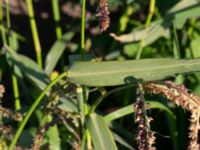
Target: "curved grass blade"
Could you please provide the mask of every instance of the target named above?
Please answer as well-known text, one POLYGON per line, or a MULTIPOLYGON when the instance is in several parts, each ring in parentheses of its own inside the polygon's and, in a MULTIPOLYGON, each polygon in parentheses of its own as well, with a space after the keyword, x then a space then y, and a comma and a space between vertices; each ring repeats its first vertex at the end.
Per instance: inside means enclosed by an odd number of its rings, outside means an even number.
POLYGON ((114 141, 114 139, 108 127, 108 126, 103 118, 97 114, 90 114, 86 119, 86 124, 89 130, 89 132, 91 136, 95 150, 117 150, 117 147, 114 141))
POLYGON ((189 60, 179 59, 172 59, 148 59, 129 61, 117 61, 95 62, 76 62, 70 67, 68 71, 69 75, 69 81, 73 83, 83 84, 89 86, 110 86, 121 85, 131 83, 137 83, 143 81, 149 81, 160 80, 164 79, 168 77, 172 77, 178 74, 187 73, 198 71, 200 71, 200 59, 193 59, 189 60))
MULTIPOLYGON (((166 113, 166 115, 170 132, 170 134, 172 137, 173 145, 175 150, 179 149, 178 148, 177 146, 178 140, 178 135, 176 127, 176 117, 173 112, 164 105, 162 103, 153 101, 148 101, 146 102, 150 104, 150 108, 153 109, 161 109, 165 111, 166 113)), ((126 106, 111 113, 110 113, 104 117, 105 120, 108 124, 115 120, 130 114, 134 113, 133 104, 126 106)))
POLYGON ((132 146, 121 137, 116 133, 112 131, 112 134, 115 140, 122 145, 130 150, 135 150, 132 146))
MULTIPOLYGON (((33 84, 40 89, 44 89, 50 81, 49 77, 43 72, 33 60, 23 55, 20 55, 14 52, 9 52, 8 56, 7 60, 8 59, 9 64, 11 64, 15 66, 17 68, 21 70, 21 71, 28 80, 33 84)), ((17 76, 21 76, 20 72, 18 71, 19 72, 15 72, 17 76)))
MULTIPOLYGON (((104 115, 104 118, 107 123, 112 122, 112 121, 120 118, 130 114, 134 113, 133 104, 126 106, 115 111, 106 115, 105 117, 104 115)), ((150 104, 150 108, 153 109, 161 109, 167 112, 167 114, 169 114, 172 118, 176 119, 176 117, 171 110, 166 107, 166 106, 159 102, 152 101, 148 101, 146 102, 150 104)))
POLYGON ((74 35, 74 32, 69 32, 65 34, 64 34, 62 38, 56 41, 52 47, 47 55, 45 62, 45 72, 47 73, 51 73, 55 67, 64 51, 66 47, 68 41, 71 40, 74 35))

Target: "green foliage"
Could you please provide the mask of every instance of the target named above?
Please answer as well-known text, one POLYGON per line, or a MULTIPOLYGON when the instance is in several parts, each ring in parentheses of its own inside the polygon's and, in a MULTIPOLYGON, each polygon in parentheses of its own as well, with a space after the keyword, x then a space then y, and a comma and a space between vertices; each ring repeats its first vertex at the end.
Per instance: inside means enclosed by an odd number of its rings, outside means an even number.
MULTIPOLYGON (((138 148, 138 141, 146 143, 159 149, 172 149, 176 150, 189 148, 194 149, 191 145, 195 145, 194 132, 188 130, 187 126, 198 120, 200 107, 197 101, 200 87, 200 46, 200 4, 199 0, 182 0, 170 1, 156 0, 144 1, 128 0, 76 1, 52 0, 50 4, 41 0, 35 2, 31 0, 24 1, 22 5, 27 5, 27 10, 17 9, 12 1, 7 0, 0 3, 0 47, 0 93, 1 97, 0 116, 0 148, 12 150, 16 147, 21 148, 49 149, 53 150, 72 149, 95 149, 99 150, 132 149, 138 148), (153 82, 160 88, 151 91, 145 88, 139 91, 144 94, 138 96, 138 87, 144 87, 153 82), (151 101, 142 101, 141 112, 133 108, 133 103, 138 100, 151 99, 151 101), (188 124, 188 116, 183 109, 178 108, 175 104, 189 111, 193 114, 188 124), (138 136, 138 131, 147 132, 144 139, 138 136), (163 80, 168 80, 185 85, 168 84, 163 80), (134 118, 136 123, 143 123, 143 128, 138 128, 134 122, 134 118), (104 25, 110 26, 107 31, 101 32, 104 25), (192 91, 196 92, 196 95, 188 91, 185 86, 192 91), (150 136, 151 130, 158 134, 150 136), (188 139, 188 132, 193 135, 188 139), (16 124, 12 119, 21 122, 16 124), (17 117, 24 115, 22 120, 17 117), (191 109, 187 104, 191 103, 191 109), (167 98, 172 101, 168 103, 167 98), (184 105, 181 100, 185 101, 184 105), (163 93, 168 90, 168 93, 163 93)), ((20 1, 15 2, 20 5, 20 1)))

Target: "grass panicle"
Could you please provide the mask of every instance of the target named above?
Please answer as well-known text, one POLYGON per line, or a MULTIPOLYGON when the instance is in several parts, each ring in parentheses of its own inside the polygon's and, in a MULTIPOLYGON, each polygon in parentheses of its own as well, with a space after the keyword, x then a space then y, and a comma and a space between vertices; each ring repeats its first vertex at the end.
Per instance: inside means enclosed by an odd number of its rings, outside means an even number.
POLYGON ((138 97, 137 97, 135 105, 134 103, 135 117, 135 123, 138 123, 138 127, 137 131, 136 140, 138 145, 138 149, 141 150, 154 150, 156 149, 153 145, 155 141, 155 138, 154 133, 150 128, 150 123, 152 120, 152 118, 148 117, 147 114, 147 106, 145 102, 144 95, 144 91, 141 85, 139 85, 139 88, 137 90, 138 97))
POLYGON ((41 148, 43 139, 45 134, 48 130, 49 128, 59 123, 60 121, 60 119, 55 119, 57 120, 52 120, 52 121, 47 123, 44 125, 40 127, 38 132, 35 136, 33 141, 32 150, 40 150, 41 148))
POLYGON ((189 139, 190 139, 189 143, 188 150, 196 150, 200 148, 199 145, 198 140, 198 132, 200 128, 199 123, 199 119, 200 115, 199 110, 200 112, 200 97, 197 95, 193 93, 189 92, 189 90, 183 85, 178 85, 174 83, 171 81, 166 81, 164 82, 160 82, 148 83, 144 85, 144 89, 149 93, 156 94, 160 94, 165 96, 170 102, 174 103, 179 106, 187 110, 191 113, 189 129, 189 139))
POLYGON ((24 118, 23 117, 19 112, 12 112, 11 110, 4 108, 1 106, 0 107, 0 117, 3 117, 10 118, 16 121, 20 121, 24 118))
POLYGON ((96 16, 99 17, 100 21, 100 26, 101 32, 105 31, 109 28, 110 24, 110 18, 109 16, 110 12, 109 12, 107 0, 99 0, 99 6, 97 11, 96 16))

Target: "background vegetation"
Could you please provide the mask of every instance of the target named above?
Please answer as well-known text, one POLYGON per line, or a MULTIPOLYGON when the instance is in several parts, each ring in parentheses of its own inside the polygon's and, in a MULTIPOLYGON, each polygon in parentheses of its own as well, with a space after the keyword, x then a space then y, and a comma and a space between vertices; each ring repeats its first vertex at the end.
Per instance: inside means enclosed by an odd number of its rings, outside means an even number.
MULTIPOLYGON (((164 86, 177 89, 180 95, 184 93, 188 99, 200 99, 195 95, 191 95, 185 87, 198 95, 200 91, 200 74, 196 72, 188 75, 178 74, 187 72, 200 71, 199 58, 192 61, 182 61, 171 59, 191 59, 200 57, 200 4, 199 0, 98 0, 9 0, 0 0, 0 18, 1 44, 0 55, 0 98, 1 102, 0 113, 0 131, 1 136, 0 143, 0 149, 19 149, 32 148, 36 150, 43 149, 59 150, 64 149, 98 149, 102 150, 115 149, 143 149, 136 143, 141 140, 138 137, 138 126, 141 122, 141 116, 136 113, 134 118, 134 111, 143 110, 147 122, 151 120, 147 115, 154 119, 150 125, 151 129, 143 140, 151 146, 144 149, 168 149, 181 150, 186 149, 192 140, 198 142, 198 136, 193 138, 188 129, 191 123, 189 121, 190 111, 195 110, 184 103, 166 94, 160 87, 158 91, 152 91, 150 86, 145 87, 132 82, 132 76, 140 77, 145 81, 158 80, 166 78, 176 83, 186 85, 184 87, 165 82, 164 86), (136 99, 146 101, 145 108, 137 109, 136 99), (140 59, 145 58, 170 58, 168 59, 154 59, 143 63, 140 59), (110 75, 106 72, 110 70, 122 72, 122 74, 115 73, 110 75), (124 60, 135 60, 139 61, 129 63, 124 65, 124 60), (103 63, 100 61, 110 61, 115 59, 114 63, 103 63), (86 61, 90 63, 74 63, 78 61, 86 61), (142 69, 139 73, 135 73, 135 69, 142 69), (129 80, 119 80, 131 76, 129 80), (167 99, 171 99, 175 103, 170 103, 167 99), (155 71, 154 67, 161 67, 155 71), (101 75, 101 71, 106 73, 101 75), (154 131, 152 136, 150 131, 154 131), (125 70, 129 73, 124 74, 125 70)), ((198 124, 199 116, 196 116, 198 124)), ((149 127, 146 122, 145 128, 149 127)), ((199 102, 197 109, 199 112, 199 102)))

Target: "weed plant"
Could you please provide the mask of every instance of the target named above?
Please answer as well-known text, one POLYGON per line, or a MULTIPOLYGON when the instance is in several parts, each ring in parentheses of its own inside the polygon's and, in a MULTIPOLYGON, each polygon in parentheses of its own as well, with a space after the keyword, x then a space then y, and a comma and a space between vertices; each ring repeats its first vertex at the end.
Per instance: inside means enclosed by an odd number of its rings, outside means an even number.
POLYGON ((63 150, 67 149, 82 150, 113 150, 118 149, 123 150, 130 149, 147 150, 164 149, 184 150, 200 150, 199 135, 200 123, 199 119, 200 115, 200 45, 200 0, 176 0, 172 1, 162 0, 122 0, 53 0, 49 1, 35 0, 21 0, 17 1, 7 0, 0 0, 0 29, 1 33, 0 52, 0 150, 24 150, 28 149, 37 150, 63 150))

